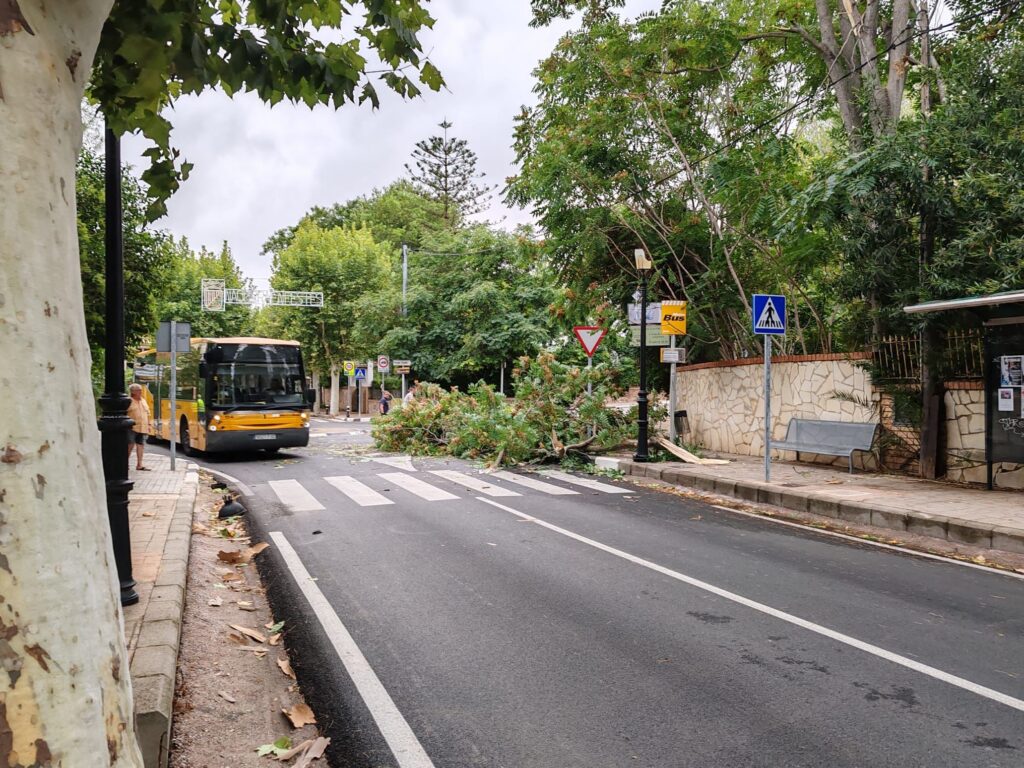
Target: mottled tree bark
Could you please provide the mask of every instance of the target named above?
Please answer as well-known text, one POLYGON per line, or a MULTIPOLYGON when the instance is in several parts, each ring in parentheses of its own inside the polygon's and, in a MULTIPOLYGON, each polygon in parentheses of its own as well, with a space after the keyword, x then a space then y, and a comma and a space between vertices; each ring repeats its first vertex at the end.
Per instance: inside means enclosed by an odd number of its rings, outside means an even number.
POLYGON ((102 27, 112 0, 0 0, 0 229, 5 234, 0 240, 0 475, 0 766, 110 766, 142 768, 132 721, 132 699, 106 506, 82 301, 75 201, 75 167, 82 134, 80 103, 102 27))

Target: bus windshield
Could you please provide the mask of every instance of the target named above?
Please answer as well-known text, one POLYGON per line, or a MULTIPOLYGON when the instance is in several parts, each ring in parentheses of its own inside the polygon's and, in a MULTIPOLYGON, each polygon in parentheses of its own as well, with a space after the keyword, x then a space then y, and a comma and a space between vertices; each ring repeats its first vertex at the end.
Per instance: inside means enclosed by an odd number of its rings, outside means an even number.
POLYGON ((298 347, 290 346, 235 344, 217 344, 208 351, 211 403, 213 408, 234 409, 252 409, 287 406, 305 406, 304 385, 304 373, 298 347))

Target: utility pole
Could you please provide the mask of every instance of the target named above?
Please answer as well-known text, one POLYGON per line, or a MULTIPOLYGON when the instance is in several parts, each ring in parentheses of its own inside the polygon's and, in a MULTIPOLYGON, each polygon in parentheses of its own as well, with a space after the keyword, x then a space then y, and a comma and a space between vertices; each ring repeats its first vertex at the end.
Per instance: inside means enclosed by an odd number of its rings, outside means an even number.
POLYGON ((402 245, 402 317, 406 316, 407 312, 406 302, 408 279, 408 247, 404 242, 402 245))
MULTIPOLYGON (((922 416, 919 463, 921 477, 934 480, 940 474, 939 445, 942 403, 936 366, 941 345, 941 338, 936 320, 926 319, 921 330, 920 343, 920 374, 922 405, 922 416)), ((934 246, 934 230, 931 211, 927 201, 927 190, 930 183, 930 170, 926 160, 922 166, 922 198, 919 213, 919 301, 926 301, 929 297, 924 294, 924 285, 934 246)), ((930 20, 927 0, 921 0, 918 18, 918 23, 921 34, 921 63, 923 70, 921 84, 921 116, 927 121, 931 113, 930 64, 931 53, 929 36, 930 20)))

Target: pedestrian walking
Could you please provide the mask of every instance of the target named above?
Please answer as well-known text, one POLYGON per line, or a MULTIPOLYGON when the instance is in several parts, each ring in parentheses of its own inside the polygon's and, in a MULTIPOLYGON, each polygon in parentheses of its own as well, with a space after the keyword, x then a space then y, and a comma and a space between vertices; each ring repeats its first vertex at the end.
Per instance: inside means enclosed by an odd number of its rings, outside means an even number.
POLYGON ((148 467, 143 466, 144 443, 150 431, 151 413, 147 402, 142 397, 142 386, 136 382, 129 387, 130 401, 127 414, 134 422, 130 436, 128 452, 129 460, 134 446, 137 458, 136 470, 149 471, 148 467))
POLYGON ((383 390, 378 405, 378 410, 380 415, 388 415, 390 408, 390 403, 392 399, 391 393, 387 390, 383 390))
POLYGON ((416 391, 418 386, 418 382, 414 382, 409 389, 403 399, 403 402, 408 403, 412 402, 414 400, 416 391))

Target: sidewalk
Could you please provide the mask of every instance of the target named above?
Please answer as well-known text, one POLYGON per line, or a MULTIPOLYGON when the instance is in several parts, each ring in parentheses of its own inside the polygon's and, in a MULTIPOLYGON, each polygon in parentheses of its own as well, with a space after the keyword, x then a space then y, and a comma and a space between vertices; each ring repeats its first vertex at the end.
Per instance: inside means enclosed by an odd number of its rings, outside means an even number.
POLYGON ((165 768, 167 761, 178 652, 184 603, 193 509, 198 487, 198 476, 195 465, 181 459, 177 461, 177 471, 171 473, 169 458, 149 453, 145 462, 153 471, 147 472, 130 471, 129 477, 135 484, 129 498, 129 508, 133 571, 140 602, 124 608, 125 635, 128 649, 134 697, 137 734, 147 768, 165 768))
POLYGON ((771 483, 764 483, 763 458, 721 454, 731 462, 724 465, 699 465, 671 462, 638 464, 627 458, 598 459, 599 466, 614 466, 629 475, 643 476, 747 501, 763 503, 855 523, 897 530, 1014 553, 1024 553, 1024 492, 1002 490, 991 491, 947 483, 921 480, 905 476, 856 472, 853 476, 841 468, 776 461, 772 463, 771 483))

